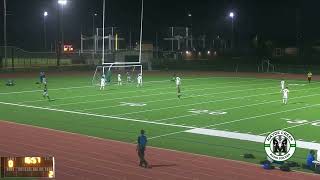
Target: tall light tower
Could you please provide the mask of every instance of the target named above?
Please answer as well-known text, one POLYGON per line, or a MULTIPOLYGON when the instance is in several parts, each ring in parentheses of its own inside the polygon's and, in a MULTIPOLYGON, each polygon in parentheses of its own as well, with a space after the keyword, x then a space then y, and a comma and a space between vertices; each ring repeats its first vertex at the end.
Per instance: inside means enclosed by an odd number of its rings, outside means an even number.
POLYGON ((62 47, 60 48, 63 48, 64 42, 64 32, 63 23, 64 25, 63 20, 63 13, 64 7, 67 3, 67 0, 58 0, 58 4, 61 6, 61 10, 60 23, 60 27, 61 39, 61 43, 62 47))
POLYGON ((7 65, 7 35, 6 20, 7 13, 6 8, 6 0, 4 0, 4 52, 5 58, 4 56, 5 68, 7 65))
POLYGON ((44 11, 43 16, 43 26, 44 30, 43 28, 44 32, 44 47, 46 51, 47 49, 47 44, 46 29, 46 19, 48 15, 48 12, 46 11, 44 11))
POLYGON ((231 47, 233 50, 234 46, 234 18, 235 16, 234 12, 231 11, 229 14, 230 19, 231 17, 232 25, 232 32, 231 47))
POLYGON ((93 25, 92 30, 92 34, 94 37, 95 33, 95 18, 99 15, 97 13, 93 13, 92 16, 92 21, 93 25))

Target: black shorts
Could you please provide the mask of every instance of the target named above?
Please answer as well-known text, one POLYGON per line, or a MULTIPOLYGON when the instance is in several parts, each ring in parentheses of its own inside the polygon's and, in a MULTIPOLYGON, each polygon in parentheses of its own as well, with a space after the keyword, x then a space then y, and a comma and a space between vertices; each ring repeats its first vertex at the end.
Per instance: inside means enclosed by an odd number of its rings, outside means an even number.
POLYGON ((311 81, 311 77, 308 77, 308 81, 311 81))

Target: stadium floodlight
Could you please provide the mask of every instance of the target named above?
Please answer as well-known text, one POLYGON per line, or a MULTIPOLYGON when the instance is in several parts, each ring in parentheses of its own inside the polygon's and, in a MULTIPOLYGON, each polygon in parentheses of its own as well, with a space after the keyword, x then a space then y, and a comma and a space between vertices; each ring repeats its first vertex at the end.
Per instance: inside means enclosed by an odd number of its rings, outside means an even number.
POLYGON ((235 14, 234 16, 234 12, 230 12, 229 15, 229 17, 234 18, 235 14))
POLYGON ((207 54, 210 55, 212 53, 209 51, 207 51, 207 54))
POLYGON ((190 13, 187 15, 190 17, 192 17, 192 14, 190 13))
POLYGON ((44 17, 48 16, 48 12, 46 10, 43 14, 44 17))
POLYGON ((67 4, 67 0, 58 0, 58 4, 62 5, 63 6, 67 4))

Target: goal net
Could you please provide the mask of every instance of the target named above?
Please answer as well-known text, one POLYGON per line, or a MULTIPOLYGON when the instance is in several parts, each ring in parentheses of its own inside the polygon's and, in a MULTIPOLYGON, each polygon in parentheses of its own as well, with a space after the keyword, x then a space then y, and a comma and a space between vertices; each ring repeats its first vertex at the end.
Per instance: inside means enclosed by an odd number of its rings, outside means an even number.
POLYGON ((114 64, 109 64, 98 66, 97 66, 92 79, 92 85, 96 86, 100 86, 100 81, 103 76, 107 79, 106 80, 107 85, 117 84, 118 82, 118 76, 120 73, 122 85, 123 84, 134 84, 137 82, 137 78, 140 73, 142 76, 142 65, 140 64, 122 64, 112 63, 114 64))

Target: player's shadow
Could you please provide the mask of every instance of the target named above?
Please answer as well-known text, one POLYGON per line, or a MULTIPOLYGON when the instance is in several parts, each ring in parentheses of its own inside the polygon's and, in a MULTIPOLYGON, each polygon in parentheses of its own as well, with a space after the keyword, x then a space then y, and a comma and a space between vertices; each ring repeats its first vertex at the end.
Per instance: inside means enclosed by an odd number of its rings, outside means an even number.
POLYGON ((178 165, 176 164, 154 164, 150 165, 151 168, 155 168, 166 167, 173 167, 178 165))

